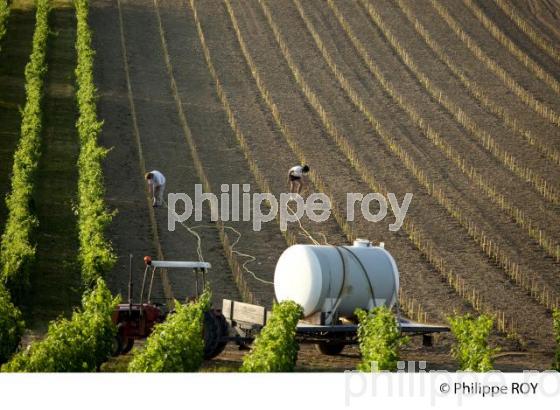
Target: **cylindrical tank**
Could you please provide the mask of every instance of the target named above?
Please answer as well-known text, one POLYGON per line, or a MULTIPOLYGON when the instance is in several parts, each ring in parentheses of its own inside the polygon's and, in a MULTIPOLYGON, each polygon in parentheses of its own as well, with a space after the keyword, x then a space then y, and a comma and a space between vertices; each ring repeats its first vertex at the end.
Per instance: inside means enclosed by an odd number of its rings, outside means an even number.
POLYGON ((384 305, 391 307, 396 303, 399 286, 399 273, 393 257, 382 247, 374 246, 367 240, 358 239, 350 246, 293 245, 283 252, 276 265, 274 280, 275 295, 278 301, 292 300, 303 306, 305 318, 317 312, 336 312, 340 318, 347 318, 352 316, 356 308, 369 309, 376 306, 384 305))

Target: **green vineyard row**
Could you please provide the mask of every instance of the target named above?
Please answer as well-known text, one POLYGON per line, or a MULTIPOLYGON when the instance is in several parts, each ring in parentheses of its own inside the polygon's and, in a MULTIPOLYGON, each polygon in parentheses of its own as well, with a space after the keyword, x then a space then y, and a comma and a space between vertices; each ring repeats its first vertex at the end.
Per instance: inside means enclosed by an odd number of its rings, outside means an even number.
POLYGON ((88 24, 88 18, 89 0, 76 0, 77 32, 76 44, 77 58, 76 76, 79 117, 76 124, 80 140, 80 152, 78 162, 79 177, 78 184, 78 205, 77 210, 80 247, 79 252, 79 259, 81 263, 82 278, 85 285, 89 286, 111 269, 116 259, 110 243, 106 238, 104 232, 112 218, 112 214, 108 212, 104 198, 105 191, 102 167, 102 161, 108 151, 104 148, 99 146, 97 142, 102 126, 102 121, 98 120, 96 102, 96 92, 93 75, 94 53, 91 44, 91 31, 88 24))
POLYGON ((33 237, 38 221, 34 212, 33 193, 35 185, 38 162, 41 155, 42 107, 44 89, 44 77, 47 70, 46 63, 47 42, 49 33, 49 19, 50 5, 49 0, 38 0, 36 6, 36 20, 33 38, 33 46, 29 61, 25 69, 25 79, 26 101, 22 114, 20 138, 14 157, 11 181, 11 190, 6 200, 8 215, 0 247, 0 278, 6 285, 16 300, 29 286, 29 276, 36 257, 36 245, 33 237))

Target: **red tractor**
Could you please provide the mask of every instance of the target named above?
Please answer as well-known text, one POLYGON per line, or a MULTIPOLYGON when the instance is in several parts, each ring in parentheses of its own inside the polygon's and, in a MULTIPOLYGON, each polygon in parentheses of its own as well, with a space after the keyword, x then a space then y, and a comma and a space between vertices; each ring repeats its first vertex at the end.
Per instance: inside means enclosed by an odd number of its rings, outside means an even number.
MULTIPOLYGON (((210 263, 204 262, 176 261, 156 261, 148 256, 144 257, 145 266, 139 303, 133 303, 132 298, 133 291, 132 274, 132 255, 130 257, 128 296, 128 303, 119 304, 113 313, 112 319, 117 328, 117 334, 113 351, 114 356, 128 353, 134 345, 135 340, 147 338, 151 333, 155 325, 164 321, 167 315, 171 313, 164 305, 152 302, 151 296, 156 269, 181 268, 193 269, 195 274, 196 294, 194 298, 198 297, 206 282, 206 272, 211 267, 210 263), (150 278, 146 301, 144 297, 148 274, 150 278), (199 286, 199 276, 202 276, 202 286, 199 286)), ((205 313, 204 322, 204 336, 205 346, 204 357, 208 359, 214 357, 223 351, 228 339, 228 325, 225 318, 219 309, 212 309, 205 313)))

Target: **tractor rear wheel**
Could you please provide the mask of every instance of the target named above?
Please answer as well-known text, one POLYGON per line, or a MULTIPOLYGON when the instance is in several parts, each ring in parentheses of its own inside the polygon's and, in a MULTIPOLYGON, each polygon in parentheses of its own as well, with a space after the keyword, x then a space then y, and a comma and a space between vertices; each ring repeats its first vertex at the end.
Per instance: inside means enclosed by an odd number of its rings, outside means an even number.
POLYGON ((220 354, 224 349, 227 343, 224 339, 228 334, 228 326, 223 314, 219 311, 213 309, 204 313, 204 328, 203 332, 204 338, 204 359, 208 360, 213 358, 220 354))
POLYGON ((135 339, 133 338, 128 338, 121 351, 121 354, 125 354, 129 353, 132 349, 134 345, 135 339))
POLYGON ((113 339, 113 343, 111 353, 112 356, 115 357, 119 356, 122 349, 121 345, 120 345, 118 336, 113 339))
POLYGON ((112 350, 111 354, 115 357, 119 356, 122 352, 123 351, 124 341, 121 334, 118 331, 115 337, 114 336, 112 350))
POLYGON ((220 335, 221 333, 220 339, 221 339, 218 343, 214 352, 216 356, 220 354, 225 348, 227 344, 227 340, 226 337, 228 336, 229 332, 229 327, 227 322, 221 311, 214 317, 216 317, 218 324, 221 329, 220 335))

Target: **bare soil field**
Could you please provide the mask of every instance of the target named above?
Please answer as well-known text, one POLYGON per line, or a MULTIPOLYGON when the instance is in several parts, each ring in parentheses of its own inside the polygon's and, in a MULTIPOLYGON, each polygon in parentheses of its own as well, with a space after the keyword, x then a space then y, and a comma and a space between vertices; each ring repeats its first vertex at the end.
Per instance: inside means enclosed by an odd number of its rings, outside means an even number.
MULTIPOLYGON (((497 319, 490 343, 503 349, 496 359, 497 370, 548 369, 554 349, 551 308, 560 306, 560 51, 560 3, 555 0, 510 1, 506 10, 500 0, 358 0, 345 2, 314 0, 247 1, 211 0, 91 0, 91 15, 99 114, 104 121, 100 144, 110 149, 104 164, 107 203, 115 213, 107 234, 119 259, 107 280, 112 291, 126 298, 129 254, 133 255, 134 298, 138 299, 145 255, 170 260, 196 260, 201 257, 212 264, 209 275, 215 307, 225 298, 271 306, 274 299, 273 278, 276 261, 285 248, 294 243, 349 244, 357 237, 384 243, 399 265, 402 311, 408 318, 443 324, 452 313, 493 314, 497 319), (302 162, 311 168, 305 195, 323 191, 333 203, 331 218, 321 224, 306 218, 282 231, 278 219, 265 223, 257 233, 250 222, 212 222, 207 202, 200 222, 191 219, 169 231, 167 206, 152 209, 143 174, 158 169, 167 177, 166 193, 185 193, 194 199, 196 183, 218 195, 223 185, 250 184, 252 192, 286 193, 288 168, 302 162), (414 194, 402 230, 390 232, 391 213, 381 222, 347 221, 346 193, 371 193, 394 193, 400 202, 406 193, 414 194)), ((53 13, 45 103, 44 147, 36 198, 39 204, 38 261, 27 311, 38 320, 31 325, 39 334, 47 321, 77 305, 79 282, 75 217, 71 209, 75 199, 77 149, 73 87, 75 21, 70 8, 58 7, 53 13), (63 297, 53 289, 52 282, 64 289, 63 297)), ((9 189, 11 162, 19 134, 19 106, 24 103, 23 70, 30 48, 34 18, 30 10, 13 10, 0 53, 0 194, 4 197, 9 189)), ((323 356, 310 345, 301 345, 297 371, 341 371, 355 368, 360 358, 357 347, 347 347, 340 356, 323 356)), ((423 347, 416 338, 403 351, 403 360, 426 361, 428 370, 457 370, 450 351, 454 338, 445 334, 437 337, 435 347, 423 347)), ((158 277, 153 299, 163 302, 172 298, 184 300, 196 292, 192 273, 167 270, 158 277)), ((231 344, 219 357, 205 363, 203 371, 238 371, 244 352, 231 344)), ((123 370, 128 356, 107 363, 105 371, 123 370)), ((4 223, 6 210, 0 203, 0 230, 4 223)))
POLYGON ((548 1, 540 1, 532 0, 528 1, 516 0, 513 3, 522 16, 529 21, 534 28, 542 35, 546 37, 552 43, 557 42, 560 37, 560 30, 558 24, 560 21, 560 11, 559 13, 560 4, 556 0, 548 1))
MULTIPOLYGON (((345 209, 345 192, 369 192, 372 188, 335 143, 326 125, 294 77, 294 63, 324 108, 329 120, 348 140, 373 177, 398 196, 411 191, 415 196, 409 215, 437 249, 438 255, 495 309, 505 313, 515 333, 511 340, 496 332, 493 341, 510 349, 528 350, 543 367, 552 344, 549 310, 509 278, 497 263, 488 257, 449 211, 406 169, 352 102, 331 71, 293 1, 277 2, 267 5, 293 60, 289 63, 282 52, 269 21, 258 2, 232 3, 230 8, 217 1, 195 1, 196 18, 188 1, 120 2, 132 97, 126 95, 122 72, 114 70, 117 50, 99 45, 100 72, 106 63, 108 79, 100 78, 101 106, 122 103, 123 115, 127 116, 126 98, 133 98, 143 158, 129 148, 129 154, 169 175, 169 190, 192 193, 193 185, 207 179, 213 188, 223 183, 250 183, 255 187, 269 186, 273 193, 283 192, 285 169, 303 157, 316 173, 315 180, 340 209, 345 209), (230 110, 239 129, 231 128, 230 110), (217 80, 226 97, 218 96, 217 80), (278 111, 276 118, 271 111, 272 103, 278 111), (257 71, 258 83, 250 65, 257 71), (195 169, 200 162, 204 172, 195 169)), ((385 24, 382 29, 371 22, 364 4, 340 3, 340 11, 379 65, 382 75, 457 152, 461 153, 482 175, 489 175, 499 191, 528 214, 554 238, 558 239, 558 210, 498 160, 432 96, 386 38, 388 29, 395 33, 415 61, 443 91, 501 145, 553 184, 560 171, 520 138, 512 139, 511 132, 495 114, 484 109, 447 67, 436 60, 395 2, 375 3, 385 24)), ((333 13, 320 2, 304 2, 303 9, 342 74, 384 128, 433 182, 443 187, 450 201, 501 245, 509 256, 557 292, 559 263, 545 253, 526 232, 477 188, 423 132, 363 63, 333 13)), ((477 308, 453 289, 425 254, 404 233, 391 234, 386 223, 351 225, 357 235, 384 242, 399 263, 404 294, 415 299, 431 321, 442 321, 452 312, 474 312, 477 308)), ((459 42, 449 43, 453 33, 440 33, 447 25, 428 4, 409 3, 419 19, 431 19, 430 29, 474 81, 484 78, 483 88, 492 79, 492 98, 520 115, 532 132, 557 137, 556 126, 540 122, 535 113, 527 112, 493 73, 484 73, 459 42)), ((287 244, 274 223, 257 234, 246 224, 235 224, 241 235, 238 249, 256 257, 257 262, 249 265, 257 276, 271 281, 275 260, 287 244)), ((463 11, 457 18, 476 40, 499 50, 495 56, 527 89, 555 107, 558 99, 519 65, 463 11)), ((205 258, 213 262, 217 298, 239 294, 233 277, 227 275, 228 269, 217 233, 208 227, 203 236, 205 258)), ((195 240, 186 232, 165 232, 165 216, 156 210, 158 235, 165 257, 192 258, 195 240)), ((310 235, 322 234, 330 244, 348 241, 348 229, 335 220, 321 226, 304 221, 310 235)), ((246 282, 262 304, 271 303, 271 287, 249 278, 246 282)), ((94 13, 103 13, 116 24, 117 5, 113 2, 97 2, 94 13)), ((133 127, 124 131, 115 109, 108 109, 104 135, 110 136, 110 120, 125 134, 134 134, 133 127)), ((127 224, 127 234, 138 230, 130 216, 119 212, 115 224, 127 224)), ((117 28, 109 23, 100 37, 115 39, 117 28)), ((133 135, 119 139, 116 149, 135 144, 133 135)), ((555 69, 548 59, 531 54, 549 70, 555 69)), ((173 282, 173 289, 188 288, 188 280, 173 282)), ((448 343, 445 336, 439 342, 444 350, 448 343)), ((309 190, 319 190, 314 182, 309 190)), ((335 360, 326 367, 340 365, 335 360)))
MULTIPOLYGON (((484 258, 477 247, 471 245, 467 236, 458 234, 456 222, 439 207, 437 203, 414 182, 403 167, 398 167, 398 160, 390 174, 381 176, 381 169, 392 160, 390 156, 382 156, 384 149, 366 149, 376 137, 368 135, 368 127, 358 128, 364 122, 357 116, 346 110, 349 104, 344 104, 343 99, 336 101, 336 85, 331 77, 330 82, 327 73, 318 72, 321 66, 320 57, 313 55, 313 47, 309 44, 310 50, 302 52, 301 67, 304 72, 304 60, 312 56, 313 61, 319 61, 310 69, 309 81, 320 96, 324 95, 324 102, 338 126, 340 118, 348 124, 341 126, 343 134, 352 136, 352 143, 358 146, 357 150, 364 155, 364 163, 375 176, 400 195, 406 192, 415 192, 416 207, 409 210, 408 218, 414 218, 415 225, 425 227, 438 249, 455 272, 459 273, 475 286, 485 280, 488 285, 486 298, 497 304, 502 300, 506 303, 500 305, 500 309, 508 309, 505 299, 495 298, 496 292, 507 294, 517 294, 516 299, 525 298, 535 309, 535 315, 545 311, 529 300, 524 294, 509 283, 492 264, 484 258), (333 84, 332 88, 326 85, 333 84)), ((393 133, 399 141, 405 140, 407 135, 417 135, 418 131, 411 127, 406 131, 402 130, 408 123, 396 112, 393 116, 386 115, 382 122, 388 131, 393 133)), ((424 145, 424 140, 418 139, 415 143, 417 151, 420 145, 426 156, 416 161, 423 164, 432 160, 435 166, 440 166, 439 173, 445 172, 451 179, 453 170, 452 166, 444 163, 437 151, 428 145, 424 145)), ((292 44, 288 39, 288 45, 297 43, 301 49, 307 45, 305 31, 299 30, 299 24, 292 23, 289 30, 284 31, 287 39, 293 38, 292 44)), ((392 102, 377 97, 378 93, 371 93, 370 98, 377 98, 371 102, 372 111, 376 108, 380 110, 392 102)), ((452 187, 461 191, 461 202, 466 202, 466 194, 471 187, 466 182, 462 187, 458 187, 461 180, 460 174, 452 187)), ((533 320, 527 320, 527 336, 538 332, 542 327, 533 327, 533 320)), ((282 13, 278 11, 278 23, 282 24, 281 14, 286 15, 293 9, 289 7, 282 7, 282 13)), ((371 47, 379 52, 380 47, 370 41, 371 47)), ((294 16, 287 15, 285 26, 288 20, 297 21, 294 16)), ((417 105, 425 107, 429 102, 418 102, 417 105)), ((386 241, 391 250, 395 247, 390 241, 386 241)), ((386 61, 388 57, 383 55, 380 60, 386 61)), ((399 76, 401 85, 405 76, 399 76)), ((446 123, 442 117, 437 123, 446 123)), ((338 45, 339 50, 349 49, 338 45)), ((398 260, 408 259, 406 255, 398 260)))
MULTIPOLYGON (((404 295, 415 300, 430 320, 442 322, 450 312, 501 311, 511 327, 509 336, 497 331, 492 340, 507 350, 522 350, 524 356, 501 356, 503 369, 522 367, 525 360, 544 368, 553 344, 549 309, 533 294, 515 282, 470 234, 452 209, 488 234, 511 259, 557 293, 560 265, 528 233, 487 195, 432 141, 406 107, 414 106, 418 115, 478 172, 492 182, 496 190, 554 240, 560 239, 558 206, 541 195, 530 182, 522 179, 477 137, 484 131, 521 163, 556 189, 560 169, 505 125, 500 116, 483 106, 452 70, 440 61, 416 30, 401 7, 409 7, 472 81, 486 90, 494 104, 508 110, 533 133, 557 148, 558 127, 530 111, 491 70, 481 65, 429 2, 338 3, 339 11, 348 24, 345 29, 333 11, 322 2, 272 2, 263 7, 257 2, 223 4, 217 1, 195 1, 196 16, 189 1, 95 1, 92 18, 98 52, 100 103, 105 122, 104 144, 115 147, 107 162, 108 198, 120 210, 111 229, 119 255, 152 247, 155 232, 165 258, 189 259, 195 257, 196 239, 183 229, 167 232, 165 211, 157 209, 151 226, 140 178, 144 169, 160 168, 169 178, 168 191, 193 193, 194 184, 207 182, 216 193, 221 184, 248 183, 259 189, 267 188, 276 194, 285 190, 285 169, 304 159, 314 171, 309 190, 327 192, 342 216, 346 212, 345 193, 372 191, 371 178, 399 197, 410 191, 415 195, 408 216, 430 242, 447 268, 455 273, 486 302, 484 309, 447 283, 444 271, 404 232, 390 233, 387 222, 346 224, 334 217, 325 224, 302 222, 312 236, 332 244, 346 243, 352 234, 384 242, 399 263, 404 295), (414 174, 352 101, 352 90, 383 129, 424 173, 424 181, 414 174), (483 131, 468 129, 429 92, 421 78, 422 72, 483 131), (364 62, 348 36, 347 29, 353 30, 380 71, 376 75, 364 62), (345 154, 332 133, 341 133, 358 156, 354 159, 345 154), (442 187, 451 209, 425 185, 425 181, 442 187), (313 92, 324 111, 319 113, 301 84, 313 92), (416 65, 404 62, 395 45, 401 44, 416 65), (327 56, 316 43, 312 29, 323 42, 327 56), (373 6, 381 19, 376 22, 367 11, 373 6), (338 69, 336 76, 326 59, 330 56, 338 69), (302 73, 303 80, 295 78, 295 69, 302 73), (345 89, 337 75, 348 81, 345 89)), ((460 1, 447 6, 462 27, 532 95, 558 111, 558 95, 535 77, 489 34, 460 1)), ((247 223, 231 224, 242 236, 236 248, 257 258, 248 266, 259 279, 271 280, 275 261, 289 240, 274 221, 255 233, 247 223)), ((200 228, 205 259, 211 262, 216 304, 223 297, 233 298, 243 294, 224 257, 224 246, 215 227, 200 228)), ((487 5, 483 10, 546 70, 558 78, 558 67, 551 58, 532 46, 523 32, 513 29, 496 7, 487 5)), ((301 368, 344 368, 354 366, 352 351, 343 359, 318 358, 312 349, 302 348, 301 368)), ((444 335, 432 351, 413 347, 404 356, 433 358, 435 366, 454 368, 448 352, 450 340, 444 335)), ((244 285, 256 301, 269 305, 273 294, 271 286, 245 273, 244 285)), ((171 288, 180 293, 192 291, 192 281, 174 277, 171 288)), ((124 289, 124 262, 117 267, 112 281, 115 291, 124 289)), ((241 359, 230 348, 216 362, 241 359)), ((293 225, 289 230, 302 244, 310 241, 293 225)))
MULTIPOLYGON (((295 371, 300 372, 341 372, 355 369, 360 361, 360 353, 357 346, 348 346, 339 354, 335 356, 327 356, 320 354, 312 344, 302 344, 299 349, 297 363, 295 371)), ((401 358, 406 364, 403 370, 408 372, 429 371, 457 371, 457 367, 449 353, 449 347, 438 343, 438 346, 427 348, 422 346, 417 340, 413 340, 410 344, 402 349, 401 358)), ((494 360, 496 370, 507 372, 520 372, 527 369, 533 369, 542 371, 550 368, 550 363, 553 359, 552 354, 545 353, 509 351, 497 354, 494 360)), ((200 372, 238 372, 247 350, 241 350, 234 344, 229 344, 223 352, 215 358, 204 362, 200 372)), ((105 372, 119 372, 126 371, 131 355, 125 355, 110 360, 102 366, 101 370, 105 372)), ((142 349, 142 344, 140 343, 135 349, 142 349)))

